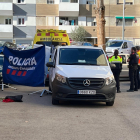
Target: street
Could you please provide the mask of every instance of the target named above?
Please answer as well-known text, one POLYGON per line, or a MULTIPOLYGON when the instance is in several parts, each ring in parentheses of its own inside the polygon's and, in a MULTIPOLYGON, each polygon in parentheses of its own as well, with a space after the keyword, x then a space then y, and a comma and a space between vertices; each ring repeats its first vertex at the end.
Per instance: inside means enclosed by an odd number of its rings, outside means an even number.
POLYGON ((39 97, 40 93, 37 93, 33 95, 29 95, 27 94, 38 90, 42 88, 27 87, 21 86, 15 86, 19 89, 16 91, 9 88, 5 88, 5 90, 0 92, 0 98, 10 95, 12 96, 17 95, 23 95, 23 103, 17 103, 16 102, 10 103, 6 103, 0 102, 0 140, 133 140, 131 139, 138 140, 140 139, 140 91, 132 93, 128 93, 125 91, 129 89, 129 82, 121 82, 121 89, 122 93, 116 94, 116 98, 115 103, 113 107, 108 107, 103 103, 98 103, 76 102, 63 102, 58 106, 53 106, 51 103, 51 95, 43 95, 43 97, 39 97))

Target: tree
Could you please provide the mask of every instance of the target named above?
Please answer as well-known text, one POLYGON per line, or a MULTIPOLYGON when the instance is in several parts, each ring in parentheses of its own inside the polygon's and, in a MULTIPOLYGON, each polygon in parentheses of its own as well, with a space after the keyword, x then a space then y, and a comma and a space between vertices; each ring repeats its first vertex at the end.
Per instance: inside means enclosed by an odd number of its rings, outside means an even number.
POLYGON ((104 0, 97 0, 97 2, 95 10, 97 25, 97 34, 98 42, 98 46, 102 46, 105 51, 106 46, 105 45, 105 21, 106 23, 105 18, 105 11, 104 0))
POLYGON ((74 41, 78 41, 83 42, 86 36, 86 29, 85 31, 84 27, 80 26, 76 27, 75 28, 71 30, 71 39, 74 41))

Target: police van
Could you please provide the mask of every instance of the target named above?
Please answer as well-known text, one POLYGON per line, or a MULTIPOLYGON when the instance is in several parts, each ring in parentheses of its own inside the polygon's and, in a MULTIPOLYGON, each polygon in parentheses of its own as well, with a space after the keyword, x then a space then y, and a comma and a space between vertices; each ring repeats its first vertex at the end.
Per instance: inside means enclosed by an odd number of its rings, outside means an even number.
POLYGON ((34 39, 33 44, 39 44, 47 46, 51 46, 49 47, 54 46, 54 47, 56 46, 64 44, 66 45, 70 45, 69 37, 65 30, 54 30, 52 29, 48 30, 40 29, 42 30, 37 30, 37 34, 36 32, 34 39))
POLYGON ((113 106, 115 100, 116 88, 116 83, 105 54, 102 48, 98 47, 88 46, 59 46, 55 48, 55 49, 52 56, 52 62, 47 63, 47 66, 50 67, 49 76, 49 87, 52 92, 52 104, 54 105, 59 104, 60 99, 61 100, 80 100, 89 101, 102 102, 106 102, 107 107, 108 106, 113 106))

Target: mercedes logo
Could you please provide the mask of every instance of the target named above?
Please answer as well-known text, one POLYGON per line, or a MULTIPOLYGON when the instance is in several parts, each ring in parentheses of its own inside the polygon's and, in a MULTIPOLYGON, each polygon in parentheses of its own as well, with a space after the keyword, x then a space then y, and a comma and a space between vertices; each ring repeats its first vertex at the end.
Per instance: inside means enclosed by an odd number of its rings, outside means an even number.
POLYGON ((84 86, 90 86, 90 80, 86 79, 83 81, 84 86))

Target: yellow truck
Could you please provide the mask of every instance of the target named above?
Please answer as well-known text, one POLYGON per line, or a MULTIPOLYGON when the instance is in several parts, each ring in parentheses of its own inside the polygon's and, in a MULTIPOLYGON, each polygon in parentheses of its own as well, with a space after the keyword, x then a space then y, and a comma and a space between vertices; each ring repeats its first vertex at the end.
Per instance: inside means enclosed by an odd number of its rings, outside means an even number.
POLYGON ((42 30, 37 30, 37 33, 36 33, 34 38, 33 45, 35 44, 39 44, 47 46, 51 46, 53 45, 54 47, 59 45, 60 46, 65 44, 66 45, 70 45, 69 37, 66 31, 64 30, 57 30, 49 29, 51 30, 44 29, 40 29, 42 30))

